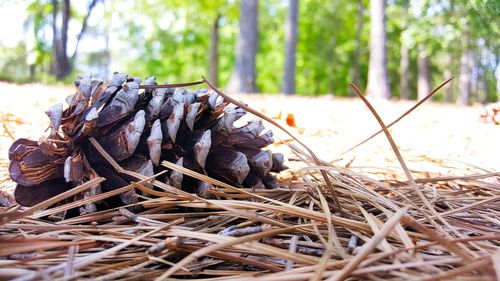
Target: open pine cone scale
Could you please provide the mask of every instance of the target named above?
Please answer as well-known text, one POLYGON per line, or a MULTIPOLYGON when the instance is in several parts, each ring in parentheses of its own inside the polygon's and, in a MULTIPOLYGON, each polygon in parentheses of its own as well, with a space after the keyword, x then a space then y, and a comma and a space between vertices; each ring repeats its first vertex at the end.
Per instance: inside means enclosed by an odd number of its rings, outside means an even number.
MULTIPOLYGON (((159 164, 166 160, 239 187, 264 188, 273 188, 277 186, 277 180, 271 172, 277 173, 286 168, 283 164, 284 158, 282 154, 274 154, 264 149, 274 142, 271 130, 263 133, 264 127, 261 120, 254 120, 241 127, 235 127, 233 123, 246 114, 245 110, 231 105, 212 90, 201 89, 194 91, 181 87, 158 86, 154 77, 146 78, 143 86, 140 79, 121 73, 115 73, 109 83, 90 77, 80 77, 75 81, 76 93, 66 98, 68 106, 65 110, 61 104, 55 105, 46 112, 50 120, 50 133, 36 141, 25 139, 17 139, 9 150, 10 165, 9 170, 11 178, 17 183, 15 198, 22 205, 31 206, 99 176, 107 179, 101 186, 78 195, 74 199, 85 198, 101 192, 122 187, 133 179, 116 171, 88 140, 93 137, 117 163, 125 169, 149 176, 167 169, 159 164)), ((175 171, 168 171, 161 180, 177 188, 207 196, 210 185, 175 171)), ((134 203, 137 199, 133 190, 97 204, 90 204, 80 207, 80 213, 94 212, 98 209, 134 203)))

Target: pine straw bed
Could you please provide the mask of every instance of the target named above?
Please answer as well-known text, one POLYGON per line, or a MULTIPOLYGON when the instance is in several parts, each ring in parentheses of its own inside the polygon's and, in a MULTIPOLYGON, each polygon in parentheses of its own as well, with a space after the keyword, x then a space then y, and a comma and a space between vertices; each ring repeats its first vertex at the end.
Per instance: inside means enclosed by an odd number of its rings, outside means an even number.
MULTIPOLYGON (((162 162, 166 167, 208 182, 218 187, 210 191, 219 200, 207 200, 174 188, 153 179, 134 174, 138 180, 120 189, 71 203, 57 204, 65 199, 99 184, 103 179, 96 179, 30 208, 20 209, 16 206, 4 209, 0 216, 0 257, 0 276, 5 279, 28 280, 54 279, 59 280, 175 280, 179 279, 216 280, 360 280, 500 280, 500 198, 499 173, 477 169, 474 174, 456 177, 440 177, 427 170, 427 176, 414 180, 385 125, 379 120, 406 177, 403 181, 392 170, 381 170, 378 175, 386 180, 378 180, 366 173, 336 166, 319 159, 306 147, 296 141, 285 144, 301 163, 282 176, 280 189, 253 190, 237 188, 167 162, 162 162), (100 200, 134 188, 141 192, 139 204, 146 210, 136 215, 125 208, 114 209, 67 219, 59 218, 62 212, 83 204, 100 200), (152 181, 160 191, 153 190, 147 184, 152 181)), ((108 161, 120 171, 131 174, 123 169, 107 155, 108 161)), ((253 110, 255 114, 269 121, 274 121, 253 110)), ((93 140, 94 145, 106 156, 99 144, 93 140)), ((369 102, 360 96, 369 107, 369 102)))

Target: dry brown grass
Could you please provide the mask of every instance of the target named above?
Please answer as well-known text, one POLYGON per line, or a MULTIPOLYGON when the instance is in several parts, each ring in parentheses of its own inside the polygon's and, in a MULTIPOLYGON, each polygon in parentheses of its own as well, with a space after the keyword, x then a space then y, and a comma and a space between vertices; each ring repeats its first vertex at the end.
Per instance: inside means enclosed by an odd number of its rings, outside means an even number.
MULTIPOLYGON (((92 187, 104 179, 94 180, 31 208, 3 208, 0 218, 3 224, 0 228, 0 276, 29 280, 39 279, 156 280, 196 279, 241 280, 307 280, 493 280, 500 277, 500 180, 497 144, 500 139, 500 128, 479 123, 476 109, 427 104, 394 126, 387 134, 393 138, 393 149, 383 134, 348 154, 341 153, 381 128, 360 99, 308 98, 288 98, 276 96, 236 95, 237 99, 270 116, 293 113, 300 128, 285 127, 303 141, 321 160, 315 158, 306 148, 275 128, 281 141, 271 149, 289 154, 291 169, 281 175, 281 188, 273 190, 250 190, 237 188, 167 162, 165 166, 211 183, 218 188, 211 191, 219 200, 207 200, 139 175, 136 181, 118 190, 71 203, 53 204, 92 187), (60 219, 60 213, 88 202, 94 202, 133 188, 141 192, 139 204, 146 210, 135 215, 123 207, 68 219, 60 219), (337 208, 325 180, 325 176, 334 189, 342 209, 337 208), (152 181, 160 191, 150 189, 145 183, 152 181)), ((18 87, 1 84, 2 92, 17 92, 0 108, 4 131, 1 141, 2 189, 8 191, 13 186, 7 175, 6 152, 12 138, 40 136, 46 125, 42 110, 73 91, 65 88, 53 89, 42 86, 18 87), (31 102, 19 100, 21 95, 30 97, 31 102)), ((386 122, 396 119, 411 103, 376 102, 376 108, 386 122)))

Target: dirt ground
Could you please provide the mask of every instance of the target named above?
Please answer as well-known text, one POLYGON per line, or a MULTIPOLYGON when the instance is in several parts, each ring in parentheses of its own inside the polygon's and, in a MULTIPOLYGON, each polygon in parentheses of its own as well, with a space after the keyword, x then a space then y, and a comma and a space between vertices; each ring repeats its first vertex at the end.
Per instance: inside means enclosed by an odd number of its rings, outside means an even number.
MULTIPOLYGON (((277 117, 281 114, 281 123, 288 114, 294 114, 297 128, 289 128, 324 160, 344 166, 349 165, 353 169, 359 169, 375 175, 391 171, 400 174, 399 164, 385 136, 381 134, 368 143, 349 153, 342 155, 340 154, 381 128, 359 98, 339 98, 328 96, 314 98, 304 97, 288 97, 277 95, 250 94, 233 96, 271 117, 277 117)), ((479 115, 482 110, 481 106, 463 107, 433 103, 426 103, 391 129, 392 134, 409 167, 417 176, 421 173, 466 175, 482 169, 489 171, 500 171, 500 126, 479 122, 479 115)), ((2 97, 0 108, 0 118, 2 122, 0 140, 0 187, 5 190, 14 187, 8 176, 8 162, 7 151, 13 140, 21 137, 36 139, 43 134, 49 123, 44 111, 52 105, 60 102, 64 103, 64 98, 74 91, 72 87, 50 86, 35 84, 19 86, 0 82, 0 90, 2 97)), ((390 123, 406 110, 412 106, 414 102, 373 101, 375 107, 386 123, 390 123)), ((290 139, 276 128, 272 128, 278 140, 286 142, 290 139)), ((287 146, 277 145, 272 150, 287 150, 287 146)), ((295 156, 288 153, 292 165, 295 156)))

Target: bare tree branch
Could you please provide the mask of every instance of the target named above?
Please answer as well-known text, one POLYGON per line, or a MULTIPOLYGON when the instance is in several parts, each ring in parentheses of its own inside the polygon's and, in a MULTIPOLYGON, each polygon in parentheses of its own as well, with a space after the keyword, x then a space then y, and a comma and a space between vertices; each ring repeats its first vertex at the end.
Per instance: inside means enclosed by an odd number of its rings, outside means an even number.
MULTIPOLYGON (((79 43, 81 40, 87 29, 88 24, 88 20, 92 12, 92 11, 96 5, 100 0, 91 0, 93 1, 89 4, 88 11, 83 21, 82 26, 82 27, 79 34, 78 35, 74 52, 71 58, 71 59, 73 62, 76 58, 78 50, 79 44, 79 43)), ((103 2, 105 1, 103 0, 102 0, 103 2)))

